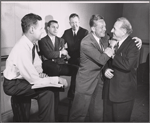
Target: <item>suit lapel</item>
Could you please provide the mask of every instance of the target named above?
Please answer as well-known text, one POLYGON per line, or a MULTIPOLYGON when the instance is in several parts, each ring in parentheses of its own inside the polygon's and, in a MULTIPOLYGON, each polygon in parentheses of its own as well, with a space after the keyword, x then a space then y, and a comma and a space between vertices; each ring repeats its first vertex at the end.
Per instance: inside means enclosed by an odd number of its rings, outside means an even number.
POLYGON ((108 42, 109 40, 107 36, 106 36, 101 39, 101 40, 104 47, 105 50, 108 46, 108 42))
POLYGON ((55 50, 58 51, 59 51, 59 43, 60 43, 57 37, 55 37, 55 50))
POLYGON ((54 50, 54 47, 52 42, 49 36, 47 35, 46 39, 47 37, 47 41, 50 47, 54 50))
POLYGON ((123 50, 127 45, 129 43, 130 37, 126 37, 128 38, 126 39, 125 40, 121 45, 117 51, 117 54, 121 52, 122 50, 123 52, 123 50))
POLYGON ((69 33, 71 34, 69 34, 72 39, 73 39, 73 32, 71 27, 69 33))
POLYGON ((100 47, 98 43, 92 34, 93 33, 90 33, 91 41, 92 39, 93 43, 97 49, 101 52, 103 51, 101 50, 100 47))

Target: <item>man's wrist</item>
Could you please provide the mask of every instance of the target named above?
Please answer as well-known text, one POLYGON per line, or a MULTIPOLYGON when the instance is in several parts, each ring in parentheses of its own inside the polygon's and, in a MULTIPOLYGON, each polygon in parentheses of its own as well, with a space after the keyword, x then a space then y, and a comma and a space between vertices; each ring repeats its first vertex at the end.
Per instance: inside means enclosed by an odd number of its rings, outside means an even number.
POLYGON ((62 52, 60 50, 59 56, 61 59, 62 52))

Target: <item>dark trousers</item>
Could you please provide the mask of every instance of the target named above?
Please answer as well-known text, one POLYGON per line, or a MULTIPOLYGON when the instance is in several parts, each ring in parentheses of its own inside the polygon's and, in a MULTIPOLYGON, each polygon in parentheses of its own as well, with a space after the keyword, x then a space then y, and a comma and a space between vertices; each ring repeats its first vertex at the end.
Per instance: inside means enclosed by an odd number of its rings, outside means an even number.
POLYGON ((69 120, 71 122, 82 122, 86 121, 93 122, 102 122, 103 114, 103 106, 102 93, 103 85, 100 81, 100 83, 98 83, 95 89, 95 90, 92 95, 82 94, 84 93, 75 92, 75 95, 71 109, 71 112, 69 120))
POLYGON ((69 98, 73 98, 74 97, 75 87, 75 81, 78 68, 78 66, 74 64, 59 64, 50 60, 45 60, 45 62, 44 60, 42 64, 43 72, 45 73, 49 76, 71 76, 71 84, 68 92, 68 96, 69 98))
POLYGON ((7 95, 12 96, 11 100, 12 108, 14 115, 14 116, 15 121, 22 121, 26 122, 29 121, 30 114, 31 100, 32 99, 36 99, 38 103, 39 110, 39 114, 38 115, 39 121, 46 122, 53 122, 55 121, 54 110, 54 94, 53 92, 48 89, 50 88, 34 89, 36 90, 31 89, 31 84, 25 80, 24 79, 20 79, 8 80, 6 78, 4 79, 4 83, 3 85, 4 91, 7 95))
POLYGON ((134 100, 132 100, 124 102, 113 102, 109 100, 109 88, 108 88, 109 86, 106 87, 105 85, 105 93, 104 97, 103 101, 104 100, 103 104, 104 110, 103 114, 104 118, 104 122, 129 122, 130 120, 131 115, 134 103, 134 100))

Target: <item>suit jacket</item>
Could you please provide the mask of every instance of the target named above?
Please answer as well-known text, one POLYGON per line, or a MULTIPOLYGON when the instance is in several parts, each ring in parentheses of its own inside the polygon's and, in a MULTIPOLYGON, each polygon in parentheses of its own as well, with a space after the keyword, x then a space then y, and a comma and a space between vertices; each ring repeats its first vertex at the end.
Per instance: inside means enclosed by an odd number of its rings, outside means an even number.
POLYGON ((69 63, 76 63, 78 60, 80 56, 80 44, 82 39, 88 34, 88 30, 85 29, 81 27, 79 27, 79 30, 78 30, 76 38, 74 40, 73 35, 72 28, 71 28, 67 30, 66 29, 62 37, 65 41, 66 44, 67 42, 68 48, 68 54, 69 54, 71 58, 69 59, 69 63))
POLYGON ((56 36, 55 39, 55 47, 54 47, 52 42, 49 36, 47 35, 38 42, 41 55, 43 59, 44 60, 48 60, 46 59, 51 60, 52 60, 52 59, 59 64, 63 64, 65 63, 64 56, 63 57, 62 55, 60 59, 60 50, 64 47, 64 39, 60 38, 56 36))
MULTIPOLYGON (((113 69, 114 71, 114 77, 111 79, 106 79, 106 81, 104 84, 104 89, 109 89, 108 96, 109 94, 109 99, 114 102, 123 102, 128 101, 134 99, 136 91, 136 71, 138 63, 139 57, 139 50, 136 46, 134 42, 131 37, 128 37, 122 44, 119 49, 118 49, 116 54, 113 60, 111 61, 109 61, 109 68, 113 69)), ((104 93, 106 92, 105 90, 104 93)))
MULTIPOLYGON (((104 53, 103 52, 99 45, 93 36, 92 33, 89 33, 81 42, 80 60, 80 66, 77 74, 76 81, 76 91, 80 92, 81 93, 88 94, 88 95, 93 93, 97 84, 101 79, 101 70, 102 68, 106 63, 109 59, 109 57, 104 53)), ((102 40, 104 47, 105 48, 106 48, 108 44, 108 40, 104 39, 102 39, 102 40)))

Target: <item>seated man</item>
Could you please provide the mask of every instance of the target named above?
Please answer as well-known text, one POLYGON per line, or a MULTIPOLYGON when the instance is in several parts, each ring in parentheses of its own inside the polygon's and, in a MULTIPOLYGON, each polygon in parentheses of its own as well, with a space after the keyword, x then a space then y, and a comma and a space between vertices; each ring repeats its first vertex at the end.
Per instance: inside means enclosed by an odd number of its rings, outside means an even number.
POLYGON ((70 58, 69 57, 67 50, 65 50, 64 45, 64 39, 57 37, 57 34, 59 26, 57 21, 53 20, 52 20, 48 22, 47 27, 47 35, 38 42, 39 43, 39 47, 40 51, 43 61, 43 67, 44 73, 45 73, 50 76, 59 76, 61 75, 72 76, 71 79, 71 81, 75 81, 75 77, 73 77, 76 72, 78 68, 77 66, 69 64, 66 63, 66 60, 70 58))
POLYGON ((56 76, 54 77, 49 77, 45 74, 42 71, 42 62, 37 53, 35 49, 35 43, 39 40, 40 40, 42 32, 43 32, 42 22, 42 18, 39 16, 32 13, 26 15, 22 18, 21 23, 23 34, 21 38, 13 48, 6 62, 6 68, 4 71, 4 85, 3 83, 4 92, 8 95, 12 96, 12 108, 14 115, 15 122, 16 121, 29 121, 30 110, 31 104, 31 100, 32 98, 37 99, 39 110, 39 116, 38 114, 39 121, 47 122, 51 122, 55 121, 54 110, 54 95, 50 88, 35 89, 32 89, 32 85, 40 85, 38 86, 45 84, 58 84, 58 81, 66 86, 67 86, 67 83, 65 79, 56 76))

